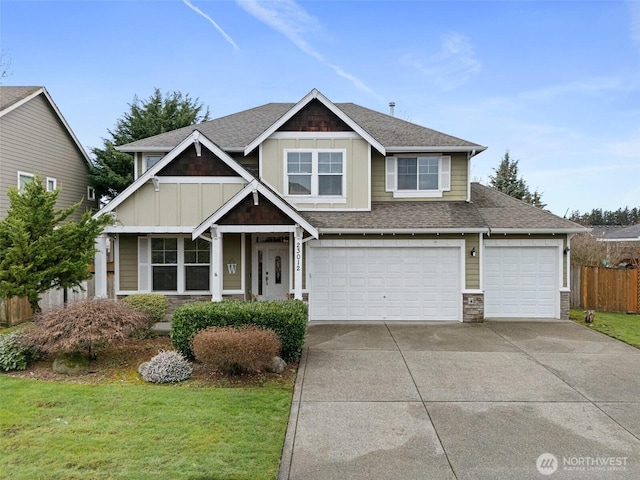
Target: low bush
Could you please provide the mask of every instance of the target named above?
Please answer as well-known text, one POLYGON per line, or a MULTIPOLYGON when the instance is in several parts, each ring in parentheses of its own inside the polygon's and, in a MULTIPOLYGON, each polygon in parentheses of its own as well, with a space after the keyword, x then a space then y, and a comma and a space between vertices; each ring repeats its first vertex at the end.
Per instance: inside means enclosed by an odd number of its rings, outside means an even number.
POLYGON ((192 373, 192 367, 182 354, 176 351, 161 351, 148 362, 145 362, 139 366, 138 371, 145 381, 155 383, 176 383, 188 379, 192 373))
POLYGON ((200 331, 192 338, 192 350, 196 359, 208 367, 212 367, 227 374, 237 374, 263 371, 269 367, 274 356, 278 355, 281 347, 281 343, 275 331, 256 326, 246 325, 239 327, 210 327, 200 331))
POLYGON ((150 314, 152 323, 162 322, 168 310, 168 301, 165 295, 159 294, 132 294, 122 299, 121 301, 138 311, 150 314))
POLYGON ((32 348, 23 344, 22 339, 24 332, 21 330, 17 330, 10 333, 0 335, 0 370, 4 371, 19 370, 25 370, 31 360, 35 360, 38 356, 36 351, 32 348))
POLYGON ((177 309, 173 315, 170 335, 174 347, 190 359, 195 358, 191 349, 191 339, 198 332, 208 327, 255 325, 273 330, 279 337, 281 344, 280 356, 287 362, 295 361, 298 357, 304 344, 308 316, 306 304, 299 300, 278 300, 280 301, 248 302, 229 301, 217 302, 197 302, 185 305, 177 309))
POLYGON ((75 302, 36 316, 33 328, 26 331, 22 340, 25 345, 29 345, 43 352, 54 354, 77 352, 85 352, 91 360, 96 358, 96 350, 113 342, 126 339, 135 331, 143 328, 148 325, 149 319, 148 315, 133 309, 125 304, 107 299, 100 299, 75 302))

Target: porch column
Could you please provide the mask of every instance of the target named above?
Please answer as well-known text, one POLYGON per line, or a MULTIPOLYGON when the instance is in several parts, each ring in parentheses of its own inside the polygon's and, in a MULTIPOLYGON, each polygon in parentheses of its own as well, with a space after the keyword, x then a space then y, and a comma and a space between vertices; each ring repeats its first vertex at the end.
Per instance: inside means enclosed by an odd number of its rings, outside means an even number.
POLYGON ((223 280, 222 263, 222 239, 219 235, 216 228, 212 226, 211 231, 212 242, 211 243, 211 282, 212 301, 218 302, 222 300, 222 284, 223 280))
POLYGON ((96 252, 94 256, 94 279, 95 289, 94 298, 105 298, 108 296, 107 279, 107 234, 102 234, 95 239, 95 244, 96 252))
POLYGON ((302 239, 303 231, 301 227, 297 226, 296 229, 294 243, 294 298, 302 301, 302 284, 303 246, 302 239))

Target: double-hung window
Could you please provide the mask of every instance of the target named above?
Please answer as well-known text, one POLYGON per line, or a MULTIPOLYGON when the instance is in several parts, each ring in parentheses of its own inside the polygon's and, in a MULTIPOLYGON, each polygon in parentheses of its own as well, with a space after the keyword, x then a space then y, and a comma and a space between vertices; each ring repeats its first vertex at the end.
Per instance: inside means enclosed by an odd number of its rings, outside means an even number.
POLYGON ((185 237, 184 242, 184 256, 185 288, 186 291, 209 291, 210 265, 210 257, 211 247, 209 242, 201 238, 194 240, 185 237))
POLYGON ((451 190, 451 160, 449 156, 397 156, 386 158, 386 191, 393 192, 394 197, 441 197, 443 192, 451 190))
POLYGON ((151 257, 152 279, 152 291, 176 291, 178 288, 178 238, 151 238, 151 257))
POLYGON ((27 184, 32 182, 34 178, 34 175, 30 173, 20 172, 18 172, 18 189, 20 193, 24 193, 27 184))
POLYGON ((311 197, 345 197, 345 160, 346 154, 345 150, 326 149, 285 150, 286 168, 286 195, 294 197, 311 197))

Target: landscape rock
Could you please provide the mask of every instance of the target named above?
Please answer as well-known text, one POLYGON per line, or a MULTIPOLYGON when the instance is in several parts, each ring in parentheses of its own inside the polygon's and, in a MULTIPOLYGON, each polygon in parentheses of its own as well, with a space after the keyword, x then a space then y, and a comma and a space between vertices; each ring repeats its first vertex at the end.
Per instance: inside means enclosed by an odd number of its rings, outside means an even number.
POLYGON ((282 373, 286 368, 286 362, 281 358, 277 356, 276 356, 274 357, 273 357, 269 366, 267 369, 268 372, 275 373, 282 373))
POLYGON ((88 373, 89 369, 89 361, 87 357, 78 353, 72 354, 63 354, 55 359, 52 367, 54 372, 67 375, 80 375, 88 373))

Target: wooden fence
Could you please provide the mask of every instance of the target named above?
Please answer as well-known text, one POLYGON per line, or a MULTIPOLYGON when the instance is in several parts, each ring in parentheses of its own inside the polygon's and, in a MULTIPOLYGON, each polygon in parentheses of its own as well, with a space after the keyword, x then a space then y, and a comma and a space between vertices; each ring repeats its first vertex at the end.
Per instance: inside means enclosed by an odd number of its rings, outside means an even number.
MULTIPOLYGON (((7 300, 0 299, 0 327, 10 327, 30 320, 33 316, 33 312, 27 299, 15 297, 7 300)), ((65 292, 61 289, 51 289, 44 294, 39 303, 43 312, 45 312, 63 305, 65 300, 65 292)), ((83 291, 74 292, 69 288, 66 293, 68 303, 89 298, 93 298, 95 293, 95 283, 93 277, 87 281, 82 283, 83 291)), ((113 261, 107 264, 107 275, 108 297, 115 298, 114 283, 114 274, 113 261)))
POLYGON ((573 266, 572 270, 571 283, 571 307, 616 312, 631 312, 640 313, 640 269, 622 269, 599 267, 573 266))

